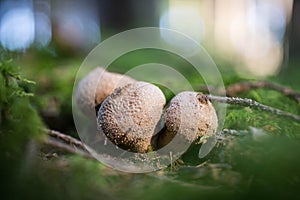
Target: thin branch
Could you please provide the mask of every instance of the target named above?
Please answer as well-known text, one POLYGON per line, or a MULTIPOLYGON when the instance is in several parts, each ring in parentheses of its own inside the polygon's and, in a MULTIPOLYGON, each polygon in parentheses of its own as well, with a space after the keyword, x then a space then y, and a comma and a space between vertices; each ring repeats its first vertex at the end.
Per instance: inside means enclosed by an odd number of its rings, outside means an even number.
POLYGON ((209 100, 213 102, 225 103, 233 105, 237 105, 245 107, 249 107, 253 109, 269 112, 276 115, 285 117, 291 119, 295 121, 300 122, 300 116, 287 112, 283 111, 279 109, 268 106, 257 102, 251 99, 246 99, 248 98, 242 99, 244 98, 230 97, 224 97, 218 96, 206 95, 209 100))
POLYGON ((259 81, 257 82, 241 82, 230 85, 226 88, 226 93, 227 95, 232 97, 237 95, 239 93, 248 92, 249 90, 261 88, 271 89, 279 92, 286 96, 291 98, 295 100, 299 103, 300 103, 300 93, 293 91, 291 88, 282 86, 271 82, 265 81, 259 81))
POLYGON ((46 129, 45 130, 46 132, 49 136, 60 139, 61 140, 68 144, 71 144, 79 147, 83 149, 85 149, 85 148, 82 142, 78 140, 77 139, 65 134, 59 132, 54 130, 46 129))
MULTIPOLYGON (((266 81, 250 82, 246 81, 242 81, 228 86, 225 91, 226 91, 226 95, 232 97, 236 96, 240 93, 248 92, 249 91, 253 89, 265 88, 277 91, 286 96, 300 103, 300 93, 295 91, 288 87, 286 87, 270 82, 266 81)), ((206 93, 210 91, 217 90, 213 86, 201 85, 200 84, 199 89, 199 90, 206 93)))
POLYGON ((70 153, 74 154, 78 154, 89 158, 94 158, 86 149, 82 142, 78 140, 77 139, 63 133, 58 132, 58 131, 47 129, 44 130, 48 136, 44 143, 63 150, 70 153))
POLYGON ((46 144, 62 150, 72 154, 78 154, 85 157, 90 158, 95 158, 88 153, 88 151, 76 148, 77 147, 72 146, 69 144, 64 143, 56 139, 51 137, 52 136, 48 136, 46 140, 43 142, 46 144))

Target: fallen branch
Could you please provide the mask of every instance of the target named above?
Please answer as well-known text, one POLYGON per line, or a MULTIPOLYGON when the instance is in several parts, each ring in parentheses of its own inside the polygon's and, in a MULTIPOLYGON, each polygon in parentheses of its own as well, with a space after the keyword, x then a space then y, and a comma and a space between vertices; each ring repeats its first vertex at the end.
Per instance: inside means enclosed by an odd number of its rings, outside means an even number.
POLYGON ((44 143, 46 144, 62 150, 72 154, 78 154, 85 157, 90 158, 95 158, 93 157, 86 151, 79 149, 75 148, 75 147, 68 144, 66 144, 56 140, 56 139, 49 137, 45 141, 44 143))
POLYGON ((48 129, 43 130, 45 131, 48 136, 44 142, 46 144, 62 150, 72 154, 77 154, 81 155, 85 157, 94 159, 94 157, 88 152, 84 146, 81 141, 77 140, 77 139, 65 134, 61 133, 60 132, 48 129))
POLYGON ((300 123, 300 116, 287 112, 283 111, 279 109, 268 106, 257 102, 251 99, 244 98, 246 99, 235 97, 224 97, 218 96, 206 95, 209 100, 213 102, 225 103, 233 105, 237 105, 245 107, 249 107, 253 109, 258 110, 269 112, 276 115, 285 117, 291 119, 300 123))
POLYGON ((265 81, 259 81, 257 82, 241 82, 230 85, 226 88, 226 93, 227 95, 232 97, 237 95, 239 93, 248 92, 249 90, 261 88, 265 88, 274 90, 279 92, 286 96, 291 98, 295 100, 299 103, 300 103, 300 93, 298 93, 292 90, 291 88, 282 86, 277 84, 265 81))
POLYGON ((46 129, 45 128, 46 133, 50 136, 57 138, 64 141, 66 143, 68 143, 79 147, 83 149, 85 149, 85 148, 82 142, 78 140, 77 139, 65 134, 59 132, 54 130, 46 129))
MULTIPOLYGON (((241 93, 247 92, 253 89, 257 89, 262 88, 269 89, 277 91, 286 96, 300 103, 300 93, 297 92, 292 90, 291 88, 282 86, 271 82, 265 81, 251 82, 247 81, 243 81, 241 82, 235 83, 226 87, 225 91, 227 96, 233 97, 236 96, 241 93)), ((212 86, 202 85, 198 89, 202 92, 207 92, 215 90, 216 89, 212 86)))

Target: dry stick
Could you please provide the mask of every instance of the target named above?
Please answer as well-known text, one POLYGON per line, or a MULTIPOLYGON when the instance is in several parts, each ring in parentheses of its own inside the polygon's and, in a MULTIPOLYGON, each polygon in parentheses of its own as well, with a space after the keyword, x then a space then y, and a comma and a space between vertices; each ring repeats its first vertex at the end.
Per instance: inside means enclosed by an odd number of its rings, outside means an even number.
POLYGON ((85 149, 85 148, 82 142, 78 140, 77 139, 59 132, 54 130, 47 129, 44 131, 46 131, 48 135, 59 139, 64 141, 66 143, 72 144, 79 147, 83 149, 85 149))
POLYGON ((79 154, 85 157, 90 158, 94 158, 86 149, 82 143, 78 140, 77 139, 54 130, 46 129, 44 130, 48 135, 48 137, 45 141, 45 144, 50 145, 54 147, 58 148, 70 153, 75 154, 79 154))
POLYGON ((245 107, 249 107, 258 110, 269 112, 276 115, 281 116, 288 118, 289 118, 300 123, 300 116, 287 112, 283 111, 279 109, 268 106, 257 102, 251 99, 234 97, 225 97, 217 96, 207 95, 207 97, 210 101, 214 102, 225 103, 233 105, 237 105, 245 107))
POLYGON ((252 89, 265 88, 275 90, 282 93, 284 95, 294 99, 295 100, 299 103, 300 103, 300 93, 298 93, 294 91, 290 88, 286 87, 273 83, 265 81, 259 81, 257 82, 241 82, 230 85, 226 88, 226 92, 228 96, 235 96, 239 93, 246 92, 252 89))
MULTIPOLYGON (((299 103, 300 103, 300 93, 297 92, 292 90, 291 88, 282 86, 271 82, 263 81, 253 82, 243 81, 241 82, 235 83, 231 85, 230 85, 226 88, 226 92, 227 96, 231 96, 232 97, 236 96, 240 93, 247 92, 253 89, 257 89, 262 88, 271 89, 279 92, 286 96, 295 100, 299 103)), ((216 89, 212 86, 200 85, 199 89, 204 92, 208 92, 216 89)))
POLYGON ((80 149, 75 148, 69 144, 64 143, 59 141, 56 139, 49 137, 45 141, 44 143, 48 145, 52 146, 56 148, 61 149, 69 153, 74 154, 78 154, 88 158, 93 158, 88 152, 80 149))

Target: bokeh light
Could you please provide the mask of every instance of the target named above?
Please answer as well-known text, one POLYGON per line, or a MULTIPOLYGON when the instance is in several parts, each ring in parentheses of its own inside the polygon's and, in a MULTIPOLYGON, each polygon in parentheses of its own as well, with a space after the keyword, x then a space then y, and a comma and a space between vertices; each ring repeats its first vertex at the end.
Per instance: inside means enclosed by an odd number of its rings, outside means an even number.
MULTIPOLYGON (((160 28, 169 28, 185 34, 193 38, 196 42, 201 43, 210 50, 210 52, 223 60, 227 61, 233 65, 238 73, 243 76, 266 77, 264 76, 276 75, 280 69, 283 61, 284 53, 283 49, 287 26, 290 21, 293 4, 293 0, 265 0, 261 1, 253 0, 229 0, 225 1, 221 0, 190 0, 186 1, 174 0, 169 0, 168 8, 161 14, 160 23, 160 28)), ((193 50, 184 44, 175 44, 180 48, 186 49, 188 53, 192 54, 193 50)), ((172 38, 163 38, 170 43, 175 40, 172 38)))
POLYGON ((34 1, 35 13, 34 11, 35 21, 35 44, 39 47, 44 47, 48 45, 51 41, 52 37, 52 33, 51 16, 51 9, 50 4, 48 0, 36 0, 38 1, 34 1))
POLYGON ((67 12, 69 13, 63 13, 59 16, 59 20, 57 20, 56 28, 57 34, 56 36, 61 44, 62 43, 64 44, 62 45, 72 48, 84 49, 89 48, 94 45, 100 42, 101 37, 100 36, 100 29, 98 24, 92 20, 89 19, 84 16, 78 16, 78 13, 73 13, 67 12))
POLYGON ((283 62, 284 48, 283 50, 284 37, 286 33, 286 27, 289 22, 292 10, 293 0, 266 0, 262 1, 248 0, 238 1, 240 0, 229 0, 229 2, 220 1, 216 1, 214 36, 215 44, 215 48, 219 55, 233 63, 237 71, 240 75, 250 77, 248 76, 263 77, 277 74, 283 62))
MULTIPOLYGON (((198 43, 202 41, 205 33, 204 28, 205 30, 205 25, 204 25, 200 10, 200 1, 190 0, 186 1, 174 0, 169 0, 169 8, 164 12, 160 18, 159 24, 160 28, 166 28, 178 31, 181 33, 185 34, 193 39, 198 43)), ((162 34, 162 36, 167 42, 185 50, 187 56, 195 54, 194 50, 183 42, 181 42, 173 38, 168 38, 162 34)))
POLYGON ((0 2, 0 45, 6 49, 13 51, 24 51, 33 45, 40 48, 46 47, 53 41, 57 43, 56 47, 66 50, 78 51, 80 52, 89 50, 101 41, 100 30, 100 22, 95 2, 91 1, 87 2, 81 0, 75 1, 71 1, 67 0, 62 2, 57 0, 52 1, 48 0, 25 0, 15 1, 5 0, 0 2))
POLYGON ((6 48, 10 50, 20 50, 28 48, 33 42, 34 41, 35 31, 34 26, 35 28, 34 16, 32 10, 28 7, 24 7, 9 9, 3 16, 0 23, 0 37, 1 45, 6 48))

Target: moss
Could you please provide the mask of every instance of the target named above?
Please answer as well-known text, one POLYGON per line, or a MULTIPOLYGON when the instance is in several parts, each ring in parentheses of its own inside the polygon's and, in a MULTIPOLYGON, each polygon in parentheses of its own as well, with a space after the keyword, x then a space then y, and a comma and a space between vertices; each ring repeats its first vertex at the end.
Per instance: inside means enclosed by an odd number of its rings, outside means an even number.
MULTIPOLYGON (((30 101, 33 94, 27 91, 27 86, 34 83, 26 79, 21 76, 18 68, 10 61, 0 62, 0 109, 1 113, 0 120, 0 160, 1 158, 0 172, 2 183, 1 188, 5 191, 2 196, 13 196, 12 186, 19 181, 20 174, 24 166, 27 155, 31 150, 30 147, 30 141, 42 137, 41 129, 44 127, 42 122, 36 111, 32 106, 30 101)), ((30 158, 28 162, 32 161, 30 158)))
MULTIPOLYGON (((147 174, 139 174, 135 175, 120 173, 105 166, 97 161, 91 160, 77 156, 60 155, 56 158, 47 160, 35 157, 30 162, 34 164, 27 170, 27 175, 20 178, 20 172, 24 167, 24 159, 19 159, 26 157, 26 146, 31 138, 41 135, 39 131, 43 124, 38 113, 42 114, 49 109, 49 102, 54 99, 57 111, 53 117, 63 122, 72 121, 71 104, 72 87, 75 75, 80 62, 76 59, 68 60, 47 54, 30 54, 34 57, 19 60, 27 76, 36 81, 36 86, 19 77, 19 70, 11 63, 1 63, 0 84, 0 108, 1 112, 0 127, 0 158, 2 162, 0 166, 1 180, 5 183, 1 188, 5 191, 4 196, 28 197, 32 199, 93 199, 102 197, 108 199, 172 199, 187 198, 192 199, 207 198, 232 199, 237 198, 241 199, 262 197, 269 198, 284 196, 288 198, 298 194, 299 188, 299 154, 300 124, 285 119, 271 114, 235 106, 228 106, 226 119, 224 128, 247 131, 237 136, 229 135, 219 135, 217 143, 211 152, 203 159, 198 158, 200 144, 193 144, 181 159, 182 162, 175 167, 147 174), (264 139, 257 139, 251 128, 255 126, 257 133, 266 133, 271 137, 264 139), (31 93, 36 93, 33 98, 31 93)), ((155 61, 169 65, 181 70, 195 88, 203 82, 202 78, 193 74, 194 70, 186 70, 190 65, 183 60, 165 53, 148 50, 144 52, 134 52, 117 60, 110 66, 112 71, 123 72, 137 65, 155 61)), ((265 104, 300 115, 299 104, 277 92, 264 89, 257 89, 240 95, 265 104)), ((298 68, 293 68, 291 74, 285 73, 269 79, 276 82, 285 84, 299 90, 298 68)), ((244 80, 225 64, 221 63, 220 70, 226 85, 244 80)), ((162 86, 169 99, 175 94, 162 86)), ((53 148, 50 152, 55 153, 57 149, 53 148)))
POLYGON ((33 82, 23 78, 19 73, 19 69, 10 61, 0 63, 0 80, 2 83, 0 87, 1 93, 0 98, 1 122, 1 126, 0 133, 2 138, 0 147, 6 150, 10 149, 14 152, 22 153, 25 143, 30 139, 40 134, 40 130, 43 125, 36 111, 31 107, 30 99, 33 94, 26 91, 25 86, 29 84, 33 84, 33 82))

